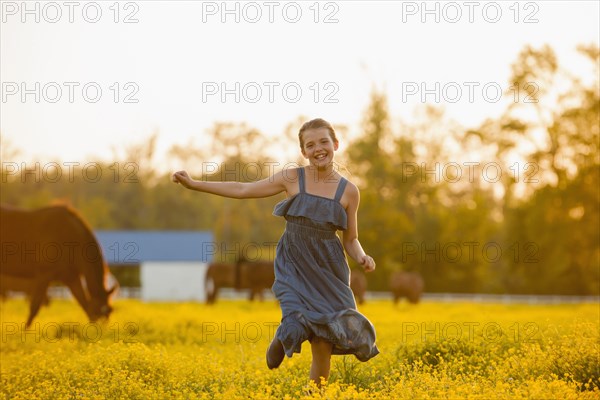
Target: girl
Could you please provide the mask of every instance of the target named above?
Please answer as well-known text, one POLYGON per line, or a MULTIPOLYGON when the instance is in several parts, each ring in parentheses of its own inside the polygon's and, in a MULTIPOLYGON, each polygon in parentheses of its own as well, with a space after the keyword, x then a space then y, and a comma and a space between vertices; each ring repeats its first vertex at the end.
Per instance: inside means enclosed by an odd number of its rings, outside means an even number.
POLYGON ((173 174, 173 181, 189 189, 238 199, 269 197, 285 191, 288 197, 275 206, 274 214, 286 218, 286 228, 277 246, 275 262, 275 280, 272 289, 281 306, 283 318, 267 351, 267 364, 270 369, 277 368, 285 357, 299 352, 305 339, 311 342, 312 358, 310 378, 318 385, 329 376, 331 354, 353 354, 361 361, 366 361, 379 353, 375 341, 374 327, 357 309, 349 284, 350 272, 343 249, 369 273, 375 269, 374 259, 365 253, 358 239, 357 226, 357 211, 359 204, 359 189, 334 170, 333 158, 339 144, 333 126, 323 119, 315 119, 304 123, 299 132, 300 151, 309 163, 307 167, 284 170, 260 181, 248 183, 234 182, 209 182, 193 180, 184 170, 173 174), (337 235, 336 230, 343 231, 342 242, 337 235))

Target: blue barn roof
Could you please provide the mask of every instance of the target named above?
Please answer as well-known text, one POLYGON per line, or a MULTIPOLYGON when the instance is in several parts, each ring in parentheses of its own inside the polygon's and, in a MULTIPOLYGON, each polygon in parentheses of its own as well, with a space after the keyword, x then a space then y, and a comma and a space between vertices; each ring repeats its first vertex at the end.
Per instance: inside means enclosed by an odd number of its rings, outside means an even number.
POLYGON ((94 232, 103 250, 104 256, 108 264, 136 264, 145 261, 193 261, 208 262, 212 261, 213 237, 212 232, 202 231, 144 231, 134 230, 128 231, 98 230, 94 232))

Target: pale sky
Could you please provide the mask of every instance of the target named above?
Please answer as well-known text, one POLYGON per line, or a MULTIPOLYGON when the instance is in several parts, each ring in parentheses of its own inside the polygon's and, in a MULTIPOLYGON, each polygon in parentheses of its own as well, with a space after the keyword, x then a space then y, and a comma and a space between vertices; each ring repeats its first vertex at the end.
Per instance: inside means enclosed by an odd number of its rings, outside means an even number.
MULTIPOLYGON (((80 161, 109 160, 113 151, 141 141, 159 130, 158 151, 163 155, 172 144, 186 144, 193 136, 199 144, 215 121, 245 122, 268 135, 277 135, 300 115, 322 118, 349 126, 351 135, 356 135, 373 86, 386 90, 392 116, 409 121, 416 107, 422 105, 420 84, 432 90, 439 81, 441 100, 449 116, 466 126, 473 126, 503 110, 503 102, 492 103, 496 87, 506 91, 510 65, 526 44, 538 47, 548 43, 558 54, 559 63, 574 73, 584 76, 590 72, 574 48, 579 44, 599 43, 599 1, 426 2, 430 13, 426 13, 422 2, 391 1, 283 2, 227 2, 230 13, 224 13, 222 2, 166 1, 104 2, 74 2, 73 9, 61 2, 27 2, 30 12, 23 11, 22 2, 2 1, 0 72, 2 84, 1 127, 2 138, 21 150, 23 161, 42 160, 80 161), (472 82, 474 100, 469 102, 469 88, 463 82, 472 82), (457 85, 463 93, 454 104, 446 97, 457 97, 457 85), (221 85, 230 91, 222 102, 221 85), (126 95, 137 103, 123 102, 126 95)), ((429 94, 425 102, 435 104, 434 94, 429 94)))

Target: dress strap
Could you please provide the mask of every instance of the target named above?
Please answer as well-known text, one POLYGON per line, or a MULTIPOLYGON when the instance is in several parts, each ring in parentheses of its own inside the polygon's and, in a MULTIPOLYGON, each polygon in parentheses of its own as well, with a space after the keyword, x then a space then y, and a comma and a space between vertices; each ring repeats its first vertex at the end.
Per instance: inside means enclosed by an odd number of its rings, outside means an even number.
POLYGON ((334 200, 335 200, 339 202, 344 192, 345 188, 347 184, 347 180, 346 179, 342 177, 339 183, 336 191, 334 200))
POLYGON ((300 193, 304 193, 305 191, 305 171, 303 167, 299 167, 301 168, 298 168, 298 173, 299 189, 300 193))

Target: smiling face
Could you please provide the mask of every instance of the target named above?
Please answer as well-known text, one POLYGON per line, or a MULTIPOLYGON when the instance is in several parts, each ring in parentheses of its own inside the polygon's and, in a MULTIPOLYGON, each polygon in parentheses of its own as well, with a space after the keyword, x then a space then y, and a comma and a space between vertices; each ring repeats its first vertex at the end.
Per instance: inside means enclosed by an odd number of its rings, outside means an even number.
POLYGON ((338 142, 332 138, 331 134, 327 128, 318 128, 314 129, 308 129, 302 132, 302 155, 309 161, 310 165, 315 166, 318 168, 324 168, 330 165, 333 161, 334 153, 338 148, 338 142))

